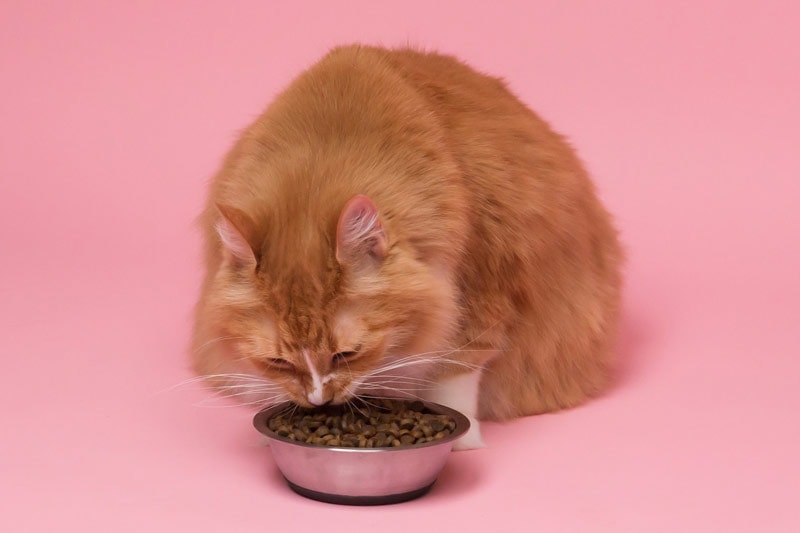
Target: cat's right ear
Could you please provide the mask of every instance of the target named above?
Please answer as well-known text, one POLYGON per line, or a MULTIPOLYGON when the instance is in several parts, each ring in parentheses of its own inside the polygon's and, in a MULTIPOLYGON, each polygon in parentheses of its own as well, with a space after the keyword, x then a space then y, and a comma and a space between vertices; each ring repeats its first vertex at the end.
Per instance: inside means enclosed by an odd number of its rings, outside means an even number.
POLYGON ((256 267, 260 250, 260 242, 256 236, 255 225, 248 215, 236 208, 218 203, 216 207, 221 215, 215 226, 221 242, 226 251, 238 262, 256 267))
POLYGON ((387 253, 387 238, 377 208, 370 198, 364 195, 356 195, 346 203, 340 215, 337 226, 336 259, 341 264, 347 263, 353 266, 360 267, 382 261, 387 253))

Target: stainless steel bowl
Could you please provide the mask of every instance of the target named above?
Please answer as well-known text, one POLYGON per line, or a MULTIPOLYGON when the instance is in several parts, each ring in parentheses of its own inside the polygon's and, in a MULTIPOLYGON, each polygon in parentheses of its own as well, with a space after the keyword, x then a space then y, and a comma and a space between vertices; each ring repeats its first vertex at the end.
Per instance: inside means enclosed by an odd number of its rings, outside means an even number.
POLYGON ((397 503, 413 499, 423 495, 430 489, 446 462, 455 441, 466 433, 470 425, 468 418, 457 411, 436 403, 422 402, 431 412, 452 416, 456 424, 455 430, 447 437, 424 444, 377 448, 332 447, 297 442, 278 435, 269 429, 268 420, 277 414, 286 410, 291 404, 285 403, 266 408, 255 415, 253 422, 256 429, 268 438, 274 460, 292 490, 306 497, 330 503, 357 505, 375 505, 397 503))

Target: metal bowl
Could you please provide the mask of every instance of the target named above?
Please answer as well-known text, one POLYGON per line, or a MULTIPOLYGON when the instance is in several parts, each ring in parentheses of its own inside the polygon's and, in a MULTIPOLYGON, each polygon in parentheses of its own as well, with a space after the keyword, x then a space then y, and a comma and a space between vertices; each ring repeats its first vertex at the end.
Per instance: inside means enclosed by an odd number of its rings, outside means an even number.
POLYGON ((445 406, 430 402, 422 402, 432 413, 449 415, 456 423, 454 431, 447 437, 426 443, 393 447, 369 448, 337 447, 301 443, 278 435, 268 428, 268 420, 292 406, 288 403, 278 404, 263 410, 256 414, 253 421, 255 428, 268 438, 274 460, 292 490, 305 497, 330 503, 356 505, 377 505, 403 502, 424 495, 434 483, 445 464, 455 442, 466 433, 470 425, 468 418, 459 412, 445 406))

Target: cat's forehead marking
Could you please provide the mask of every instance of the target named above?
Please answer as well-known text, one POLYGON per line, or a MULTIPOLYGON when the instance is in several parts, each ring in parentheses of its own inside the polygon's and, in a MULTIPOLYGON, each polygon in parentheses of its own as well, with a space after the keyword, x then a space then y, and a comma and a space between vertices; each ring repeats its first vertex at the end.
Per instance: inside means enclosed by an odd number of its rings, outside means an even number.
POLYGON ((299 271, 296 275, 276 280, 272 289, 271 301, 275 311, 284 325, 286 334, 297 346, 306 348, 319 349, 327 346, 330 335, 328 324, 328 310, 329 304, 333 297, 333 291, 319 279, 299 271))
POLYGON ((322 405, 324 402, 324 385, 331 379, 330 375, 321 376, 321 375, 314 362, 309 354, 308 350, 302 350, 303 356, 312 379, 312 387, 307 393, 307 400, 314 405, 322 405))
POLYGON ((284 319, 286 324, 291 343, 295 349, 304 350, 309 350, 312 352, 326 348, 327 343, 326 341, 327 337, 325 325, 321 319, 315 319, 306 314, 288 314, 284 319))

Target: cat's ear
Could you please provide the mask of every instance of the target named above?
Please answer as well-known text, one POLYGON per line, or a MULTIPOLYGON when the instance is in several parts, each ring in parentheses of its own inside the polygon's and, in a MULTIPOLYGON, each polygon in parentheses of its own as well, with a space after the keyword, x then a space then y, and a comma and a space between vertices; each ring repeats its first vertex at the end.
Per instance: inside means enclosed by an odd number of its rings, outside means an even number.
POLYGON ((215 226, 224 248, 237 260, 248 265, 256 266, 260 248, 260 242, 256 235, 254 223, 248 215, 236 208, 221 204, 216 205, 221 215, 215 226))
POLYGON ((362 265, 366 262, 380 262, 385 258, 387 251, 387 238, 376 207, 370 198, 364 195, 356 195, 346 203, 340 215, 337 226, 336 259, 341 264, 345 263, 358 265, 362 265))

